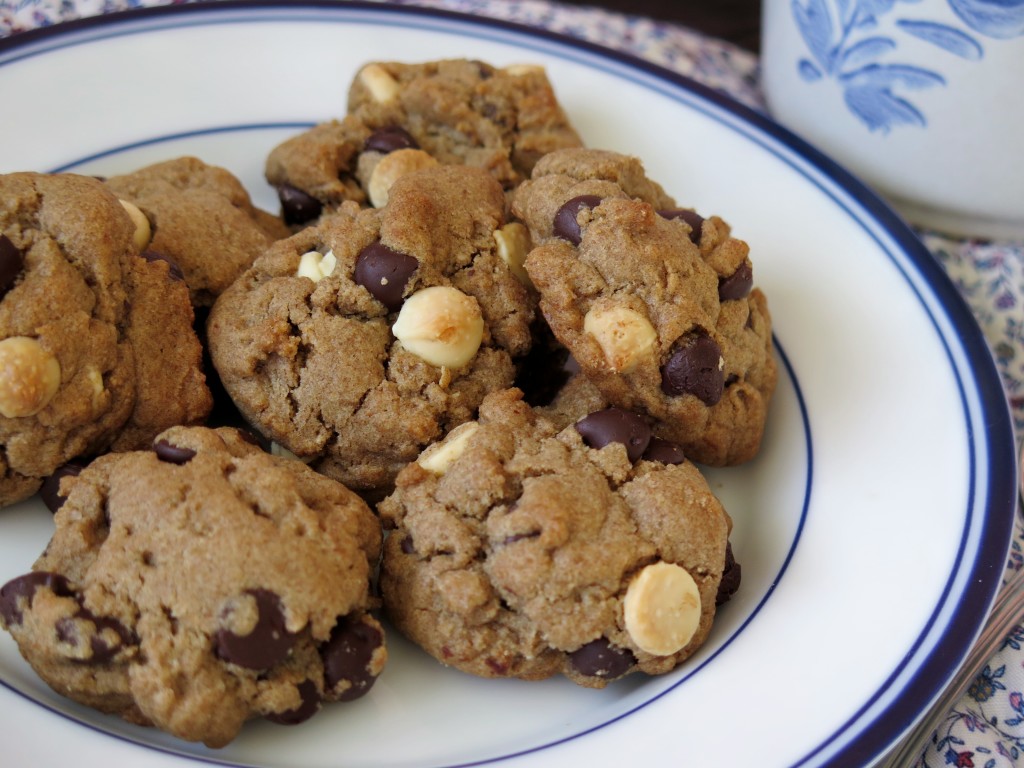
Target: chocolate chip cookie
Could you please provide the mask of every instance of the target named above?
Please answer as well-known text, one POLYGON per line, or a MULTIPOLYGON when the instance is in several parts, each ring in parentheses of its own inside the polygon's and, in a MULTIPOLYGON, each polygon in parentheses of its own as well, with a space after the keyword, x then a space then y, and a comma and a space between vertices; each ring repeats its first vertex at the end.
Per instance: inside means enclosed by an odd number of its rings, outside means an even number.
POLYGON ((373 62, 362 67, 350 85, 347 116, 321 124, 282 143, 271 152, 266 163, 266 179, 279 191, 284 219, 293 224, 307 223, 348 199, 381 207, 386 199, 386 190, 397 176, 432 163, 472 165, 489 171, 508 190, 527 177, 538 158, 557 148, 580 146, 581 140, 563 111, 543 67, 528 65, 499 68, 480 61, 445 60, 422 63, 373 62))
POLYGON ((121 450, 140 446, 171 425, 200 422, 210 409, 210 397, 200 365, 201 349, 192 327, 193 316, 187 290, 166 262, 153 254, 140 255, 137 239, 141 214, 132 204, 123 204, 97 179, 69 174, 16 173, 0 176, 0 372, 0 506, 29 497, 55 469, 75 457, 93 455, 114 446, 121 450))
POLYGON ((485 171, 467 166, 439 165, 401 177, 391 189, 387 206, 368 210, 350 202, 318 224, 274 245, 213 306, 207 329, 212 359, 228 392, 246 419, 258 430, 326 474, 361 492, 388 491, 397 472, 427 445, 473 417, 485 394, 509 386, 515 374, 515 360, 528 352, 534 307, 528 292, 509 265, 521 263, 526 248, 514 234, 526 232, 521 224, 505 222, 505 198, 499 183, 485 171))
POLYGON ((540 307, 555 337, 567 348, 585 376, 609 403, 650 417, 656 435, 681 444, 691 460, 711 465, 731 465, 751 459, 759 449, 777 374, 771 348, 771 323, 765 295, 754 286, 748 244, 731 236, 730 227, 717 216, 705 218, 690 209, 677 207, 657 184, 647 179, 637 159, 600 150, 568 149, 549 154, 536 165, 532 178, 516 190, 512 210, 529 228, 535 246, 525 261, 526 272, 540 294, 540 307))
POLYGON ((63 483, 68 496, 55 516, 55 534, 31 571, 0 588, 0 622, 13 636, 27 662, 56 691, 86 705, 217 748, 229 742, 249 718, 264 717, 280 723, 299 723, 317 712, 323 702, 348 701, 366 693, 382 670, 387 657, 381 625, 370 615, 369 576, 379 554, 382 533, 376 517, 356 495, 298 462, 267 455, 238 430, 176 427, 159 435, 151 450, 104 455, 63 483))
POLYGON ((561 673, 579 685, 598 688, 630 673, 665 674, 691 655, 708 638, 718 603, 734 591, 739 572, 734 567, 723 588, 731 520, 695 466, 685 459, 679 446, 653 436, 646 422, 635 414, 615 408, 602 409, 563 429, 524 402, 520 390, 510 389, 486 397, 477 420, 460 426, 399 473, 395 492, 377 506, 385 525, 394 529, 386 539, 381 579, 385 610, 396 627, 442 663, 479 676, 539 679, 561 673))
POLYGON ((224 168, 210 165, 195 157, 180 157, 106 179, 107 186, 120 198, 129 201, 141 211, 149 228, 149 239, 139 247, 161 254, 177 266, 190 290, 193 304, 206 307, 274 241, 290 234, 282 220, 254 206, 240 181, 224 168))

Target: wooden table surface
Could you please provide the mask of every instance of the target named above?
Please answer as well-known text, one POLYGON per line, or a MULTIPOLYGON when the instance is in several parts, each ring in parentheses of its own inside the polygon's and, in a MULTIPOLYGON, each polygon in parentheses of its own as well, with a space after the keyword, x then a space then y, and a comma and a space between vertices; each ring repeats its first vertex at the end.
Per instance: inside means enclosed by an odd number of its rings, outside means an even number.
POLYGON ((751 51, 758 51, 760 44, 760 22, 761 0, 561 0, 572 5, 600 7, 624 13, 677 22, 719 38, 727 40, 751 51))

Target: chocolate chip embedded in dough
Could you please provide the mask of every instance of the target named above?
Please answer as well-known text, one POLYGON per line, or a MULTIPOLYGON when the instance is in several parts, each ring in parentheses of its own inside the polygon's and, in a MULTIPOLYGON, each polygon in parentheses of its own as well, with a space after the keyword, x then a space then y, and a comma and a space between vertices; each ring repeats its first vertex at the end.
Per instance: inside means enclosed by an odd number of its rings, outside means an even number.
POLYGON ((716 597, 716 605, 720 605, 729 601, 734 594, 738 591, 741 581, 741 566, 735 559, 732 548, 731 542, 727 542, 723 574, 719 586, 716 597))
POLYGON ((322 203, 314 197, 290 185, 282 185, 277 188, 278 197, 282 206, 282 217, 286 224, 293 225, 300 225, 318 218, 322 211, 322 203))
POLYGON ((606 638, 602 637, 584 645, 569 654, 569 660, 571 665, 579 674, 608 680, 620 677, 628 672, 636 664, 636 658, 629 649, 614 647, 606 638))
POLYGON ((646 460, 653 461, 668 465, 677 465, 685 462, 685 455, 681 446, 677 443, 656 437, 652 437, 650 442, 642 457, 646 460))
POLYGON ((409 148, 418 149, 419 145, 411 135, 403 128, 399 126, 391 126, 375 130, 364 142, 364 151, 376 151, 386 154, 400 149, 409 148))
POLYGON ((196 454, 194 450, 187 448, 175 446, 165 440, 158 440, 153 445, 153 449, 159 459, 165 462, 180 465, 184 464, 191 460, 196 454))
POLYGON ((10 580, 0 588, 0 618, 5 626, 21 624, 23 617, 22 608, 19 604, 19 598, 23 600, 26 606, 31 603, 33 596, 38 588, 46 587, 59 597, 71 597, 75 594, 66 578, 60 574, 44 571, 33 571, 10 580))
POLYGON ((169 266, 169 276, 174 280, 184 282, 184 277, 183 272, 175 261, 163 254, 151 249, 146 249, 141 254, 142 258, 151 263, 161 261, 166 262, 169 266))
POLYGON ((17 278, 24 268, 24 257, 22 253, 7 236, 0 234, 0 299, 4 296, 13 285, 17 278))
POLYGON ((65 477, 79 475, 89 462, 77 458, 57 468, 54 473, 44 480, 39 492, 40 498, 52 513, 56 513, 63 504, 67 497, 59 491, 60 481, 65 477))
POLYGON ((635 413, 615 407, 610 407, 592 413, 577 422, 575 427, 589 447, 599 449, 613 442, 622 443, 626 448, 628 459, 633 462, 640 458, 647 448, 651 438, 651 430, 646 421, 635 413))
POLYGON ((718 290, 719 300, 724 301, 745 298, 749 293, 753 284, 751 263, 746 259, 736 270, 732 275, 719 279, 718 290))
MULTIPOLYGON (((219 630, 215 637, 215 650, 218 657, 227 662, 251 669, 267 669, 284 660, 288 655, 298 636, 287 631, 283 609, 279 596, 268 589, 250 589, 244 593, 254 600, 257 614, 255 624, 246 634, 238 634, 226 627, 219 630)), ((229 607, 221 618, 230 619, 233 608, 229 607)))
POLYGON ((702 233, 702 226, 704 218, 691 209, 670 209, 658 211, 659 215, 669 220, 678 219, 685 221, 690 227, 689 238, 696 245, 700 244, 702 233))
POLYGON ((356 260, 353 277, 354 281, 365 288, 390 311, 395 311, 402 305, 404 291, 409 279, 419 266, 418 260, 413 257, 396 251, 384 245, 379 241, 375 241, 362 250, 356 260))
POLYGON ((71 617, 64 617, 56 622, 55 629, 58 639, 73 646, 78 646, 81 640, 80 631, 81 626, 80 621, 85 621, 93 624, 94 630, 88 634, 88 638, 91 655, 85 662, 92 664, 104 664, 125 647, 138 644, 138 637, 116 619, 97 616, 85 608, 81 608, 71 617))
POLYGON ((330 691, 341 690, 338 701, 350 701, 360 697, 370 690, 376 680, 376 674, 372 665, 374 654, 383 645, 384 639, 380 631, 367 623, 344 616, 334 628, 328 641, 321 646, 320 653, 324 664, 325 684, 330 691), (348 688, 342 688, 347 682, 348 688))
POLYGON ((307 720, 317 713, 321 707, 321 698, 316 685, 312 680, 306 680, 299 684, 297 688, 301 701, 300 705, 294 709, 278 713, 270 713, 266 715, 266 719, 281 725, 295 725, 307 720))
POLYGON ((709 336, 703 333, 696 333, 679 340, 661 370, 661 388, 664 393, 671 396, 690 394, 695 396, 708 405, 715 405, 721 397, 724 387, 723 361, 719 345, 709 336))
POLYGON ((566 240, 575 245, 579 245, 582 238, 581 229, 577 219, 580 210, 585 208, 592 209, 598 206, 602 200, 598 195, 582 195, 573 198, 564 203, 556 212, 553 222, 553 233, 557 236, 566 240))

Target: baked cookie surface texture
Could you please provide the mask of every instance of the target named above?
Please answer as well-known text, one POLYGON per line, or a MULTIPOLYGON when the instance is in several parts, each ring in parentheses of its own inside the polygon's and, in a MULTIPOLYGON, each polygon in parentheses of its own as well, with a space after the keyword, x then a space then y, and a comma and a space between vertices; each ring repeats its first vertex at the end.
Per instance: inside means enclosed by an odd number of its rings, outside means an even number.
POLYGON ((74 700, 138 724, 155 726, 180 738, 218 747, 229 742, 249 718, 264 717, 284 724, 303 721, 317 712, 323 702, 356 699, 369 689, 387 661, 382 628, 370 614, 369 577, 380 551, 381 531, 375 516, 355 494, 295 461, 266 455, 239 430, 177 427, 160 434, 151 450, 104 455, 62 485, 68 496, 55 515, 55 534, 29 574, 10 580, 0 591, 0 621, 15 639, 24 658, 51 687, 74 700))
POLYGON ((520 390, 511 389, 488 396, 481 408, 479 420, 462 425, 400 472, 395 492, 377 506, 385 526, 393 529, 387 538, 380 580, 386 613, 397 628, 441 662, 477 676, 540 679, 561 673, 579 685, 598 688, 631 673, 661 674, 670 671, 700 647, 711 629, 723 579, 731 520, 694 465, 684 459, 678 446, 652 437, 644 420, 620 409, 603 409, 562 430, 522 400, 520 390))
POLYGON ((522 263, 509 250, 507 226, 501 186, 484 171, 464 166, 435 166, 396 180, 384 209, 362 209, 350 202, 320 223, 276 244, 222 295, 212 310, 207 329, 212 359, 228 392, 246 419, 258 430, 328 475, 359 491, 389 490, 397 472, 431 442, 474 416, 485 394, 509 386, 515 374, 514 360, 528 352, 534 306, 508 262, 522 263))
POLYGON ((540 308, 556 339, 567 347, 584 377, 611 404, 651 418, 655 434, 681 444, 688 458, 709 465, 732 465, 754 458, 759 449, 778 371, 771 350, 771 323, 765 295, 754 286, 748 244, 732 236, 729 226, 716 215, 706 219, 690 209, 678 208, 657 184, 647 179, 637 159, 602 150, 570 149, 550 153, 536 165, 532 178, 516 190, 511 210, 528 226, 534 246, 524 267, 540 296, 540 308))
POLYGON ((150 228, 150 239, 144 247, 160 254, 177 266, 190 290, 193 303, 197 306, 207 306, 275 240, 286 236, 290 233, 280 219, 254 206, 240 181, 224 168, 210 165, 195 157, 180 157, 141 168, 131 173, 110 177, 105 183, 119 197, 128 201, 138 208, 146 218, 150 228))
POLYGON ((382 207, 381 188, 398 174, 433 163, 469 165, 487 170, 508 190, 528 176, 538 158, 557 148, 580 146, 581 141, 564 112, 542 67, 527 65, 499 68, 480 61, 457 59, 422 63, 372 62, 361 68, 350 85, 346 116, 320 124, 282 143, 271 152, 266 163, 266 179, 278 190, 284 218, 294 225, 308 222, 348 200, 382 207))
POLYGON ((185 285, 175 277, 169 263, 152 254, 141 255, 135 214, 96 179, 70 174, 13 173, 0 177, 0 506, 29 497, 54 470, 75 457, 94 455, 110 448, 128 450, 147 444, 157 433, 172 425, 199 423, 212 406, 201 365, 201 348, 192 327, 193 313, 185 285))

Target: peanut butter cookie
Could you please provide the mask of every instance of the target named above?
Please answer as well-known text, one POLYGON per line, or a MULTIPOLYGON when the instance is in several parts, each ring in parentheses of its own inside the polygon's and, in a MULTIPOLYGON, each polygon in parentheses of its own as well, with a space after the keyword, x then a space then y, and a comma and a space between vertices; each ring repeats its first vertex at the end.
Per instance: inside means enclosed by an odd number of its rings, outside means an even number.
POLYGON ((200 422, 210 410, 210 397, 201 368, 201 350, 192 326, 193 316, 187 289, 166 261, 151 253, 140 253, 140 211, 129 203, 123 203, 97 179, 69 174, 16 173, 0 176, 0 476, 0 506, 29 497, 56 468, 76 457, 94 455, 110 448, 129 449, 148 443, 157 433, 173 425, 200 422))
POLYGON ((26 660, 54 690, 79 702, 138 724, 155 726, 180 738, 219 747, 232 740, 247 720, 258 717, 293 724, 314 715, 324 702, 352 700, 368 692, 387 658, 382 628, 370 614, 369 577, 380 552, 381 532, 377 518, 355 494, 297 462, 267 455, 237 430, 177 427, 160 434, 150 450, 104 455, 62 483, 67 497, 55 516, 55 533, 31 572, 7 582, 0 591, 0 622, 13 636, 26 660))
POLYGON ((509 264, 521 264, 525 249, 509 232, 523 227, 505 222, 505 199, 498 181, 481 169, 443 164, 401 177, 391 189, 389 203, 381 209, 362 209, 350 201, 333 215, 270 248, 213 306, 207 329, 212 359, 228 392, 246 419, 260 432, 310 463, 315 468, 357 490, 387 492, 399 470, 428 444, 473 417, 485 394, 509 386, 515 374, 515 360, 528 352, 534 305, 509 264))
POLYGON ((686 460, 678 446, 652 436, 646 422, 637 415, 615 408, 598 411, 563 429, 523 402, 520 390, 510 389, 486 397, 478 420, 460 426, 399 473, 395 492, 377 506, 385 525, 394 529, 386 539, 381 584, 386 612, 397 628, 443 663, 478 676, 540 679, 561 673, 579 685, 598 688, 630 673, 663 674, 690 656, 708 638, 718 602, 735 590, 735 582, 723 584, 731 520, 695 466, 686 460))
POLYGON ((181 157, 141 168, 129 174, 114 176, 106 180, 107 185, 119 198, 129 201, 141 211, 149 228, 149 240, 140 247, 160 254, 177 266, 190 290, 193 304, 206 307, 274 241, 290 234, 282 220, 254 206, 240 181, 226 169, 210 165, 195 157, 181 157))
POLYGON ((581 146, 580 138, 570 124, 542 67, 525 65, 499 68, 480 61, 445 60, 423 63, 372 62, 362 67, 350 85, 347 116, 318 125, 282 143, 271 152, 266 163, 266 179, 279 191, 284 219, 294 225, 304 224, 350 200, 380 207, 386 202, 386 189, 398 175, 432 163, 465 164, 487 170, 508 190, 527 177, 538 158, 557 148, 581 146))
POLYGON ((729 226, 719 217, 704 218, 691 209, 678 208, 657 184, 647 179, 637 159, 600 150, 570 149, 550 153, 535 166, 532 179, 516 189, 512 210, 529 228, 534 247, 525 261, 525 271, 540 294, 540 307, 555 337, 567 348, 585 376, 609 403, 650 417, 655 434, 680 444, 692 460, 711 465, 731 465, 751 459, 759 449, 777 374, 771 348, 771 323, 765 295, 754 286, 748 244, 732 236, 729 226))

